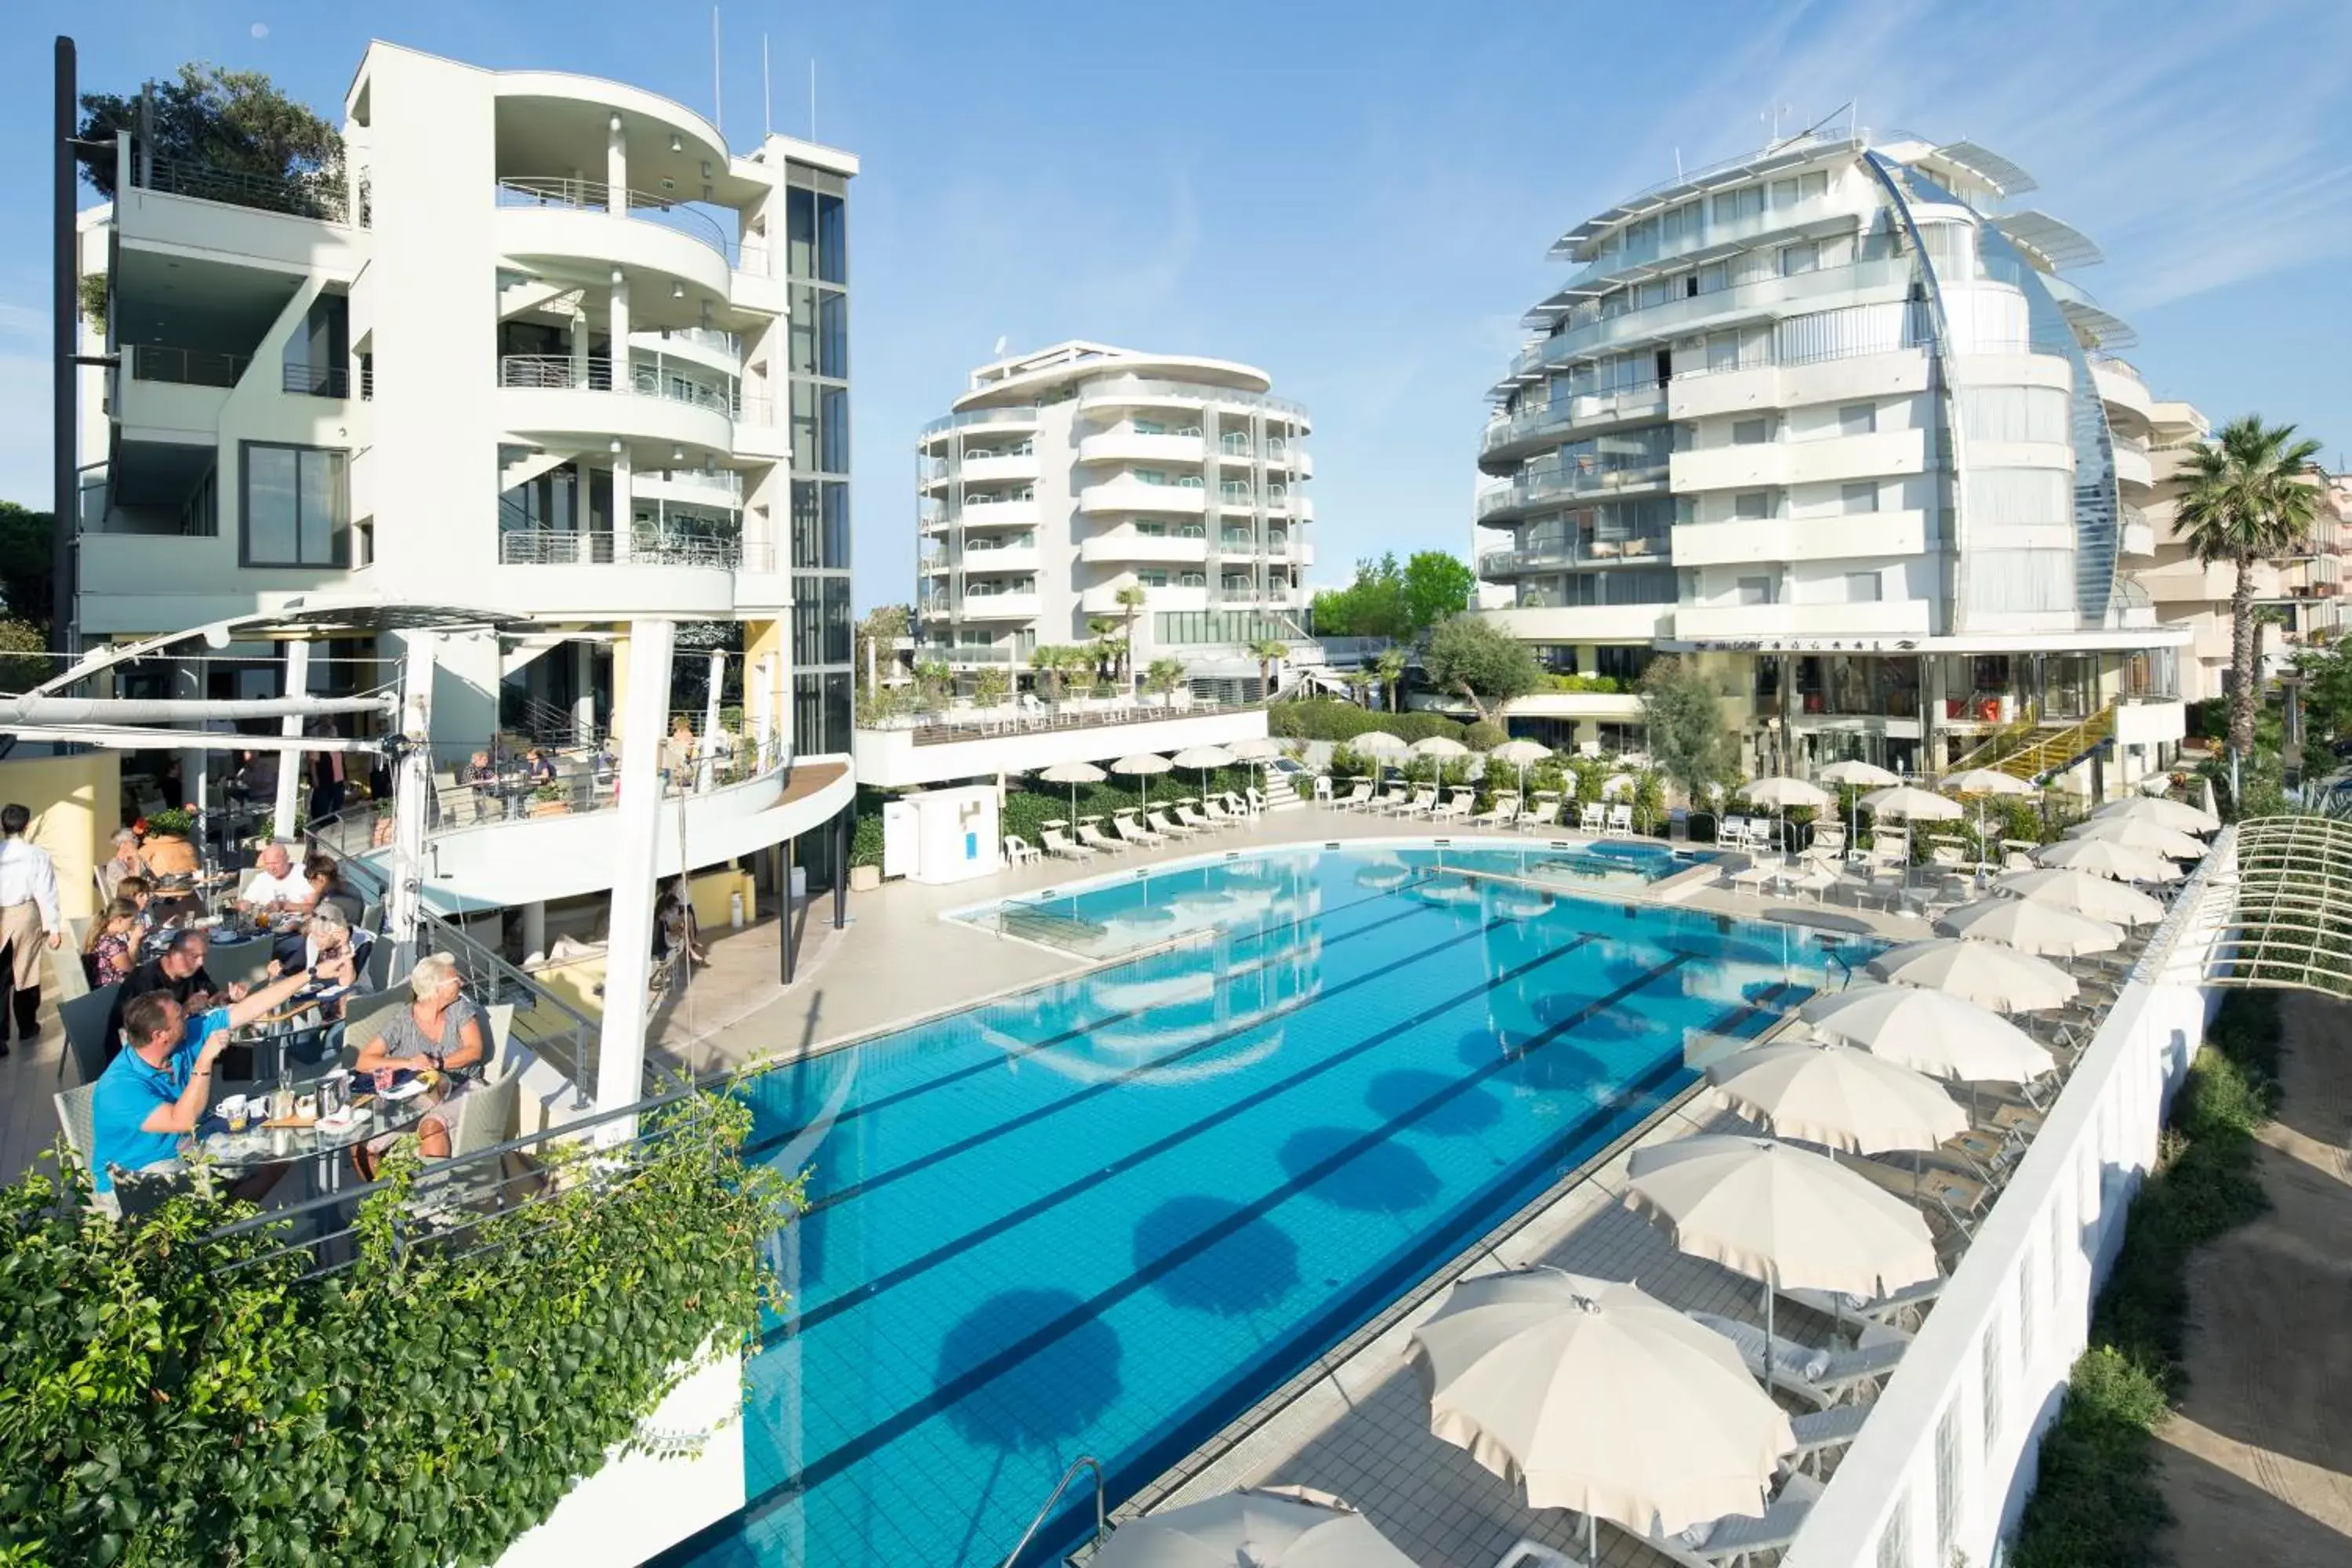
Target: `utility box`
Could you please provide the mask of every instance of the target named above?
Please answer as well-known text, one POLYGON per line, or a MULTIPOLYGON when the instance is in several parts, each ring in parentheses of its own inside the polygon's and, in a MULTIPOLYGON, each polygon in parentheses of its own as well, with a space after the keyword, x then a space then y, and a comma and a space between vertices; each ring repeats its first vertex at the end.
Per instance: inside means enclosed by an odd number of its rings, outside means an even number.
POLYGON ((992 784, 957 787, 908 794, 884 805, 885 875, 903 875, 916 882, 937 884, 959 882, 995 873, 1002 866, 1001 820, 997 793, 992 784))

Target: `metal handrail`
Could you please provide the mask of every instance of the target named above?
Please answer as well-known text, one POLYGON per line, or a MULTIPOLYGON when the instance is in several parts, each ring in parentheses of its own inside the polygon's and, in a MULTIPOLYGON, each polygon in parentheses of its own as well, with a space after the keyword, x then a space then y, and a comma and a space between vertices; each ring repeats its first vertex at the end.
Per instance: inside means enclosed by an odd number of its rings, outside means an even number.
POLYGON ((509 177, 497 181, 497 205, 502 207, 551 206, 580 211, 606 211, 673 229, 710 247, 723 258, 731 258, 740 248, 714 217, 676 199, 631 189, 613 187, 606 183, 567 178, 509 177), (616 193, 620 199, 617 210, 612 203, 616 193))
POLYGON ((315 366, 305 363, 285 363, 282 367, 282 391, 290 395, 341 399, 349 396, 349 368, 341 365, 315 366))
POLYGON ((237 384, 251 358, 226 353, 196 352, 173 345, 136 343, 128 344, 130 377, 135 381, 232 389, 237 384))
POLYGON ((340 168, 302 173, 260 174, 190 161, 149 157, 143 160, 145 175, 138 181, 140 187, 159 193, 339 223, 347 222, 347 198, 340 168))
POLYGON ((1093 1471, 1096 1499, 1096 1525, 1093 1540, 1098 1542, 1107 1530, 1106 1488, 1103 1469, 1098 1460, 1088 1455, 1082 1455, 1069 1466, 1036 1513, 1017 1543, 1003 1561, 1003 1568, 1013 1568, 1081 1469, 1093 1471))

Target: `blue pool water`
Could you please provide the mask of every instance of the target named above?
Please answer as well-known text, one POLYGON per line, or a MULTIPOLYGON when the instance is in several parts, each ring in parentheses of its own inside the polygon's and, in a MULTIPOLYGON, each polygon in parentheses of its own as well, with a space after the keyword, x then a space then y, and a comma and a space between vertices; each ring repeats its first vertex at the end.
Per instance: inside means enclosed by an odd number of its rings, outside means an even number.
MULTIPOLYGON (((1153 942, 1180 927, 1201 934, 1066 981, 856 1045, 753 1080, 759 1157, 811 1172, 812 1212, 781 1237, 778 1262, 793 1300, 747 1369, 748 1508, 665 1559, 698 1565, 997 1564, 1067 1463, 1081 1453, 1104 1460, 1117 1497, 1148 1480, 1483 1231, 1643 1117, 1684 1085, 1686 1033, 1754 1034, 1810 994, 1842 960, 1818 933, 1455 874, 1464 866, 1590 888, 1609 884, 1580 854, 1367 847, 1274 852, 1116 879, 1051 900, 1052 921, 1153 942)), ((1633 881, 1676 868, 1661 848, 1623 846, 1633 881)), ((1091 1499, 1075 1504, 1028 1561, 1066 1546, 1091 1499)))

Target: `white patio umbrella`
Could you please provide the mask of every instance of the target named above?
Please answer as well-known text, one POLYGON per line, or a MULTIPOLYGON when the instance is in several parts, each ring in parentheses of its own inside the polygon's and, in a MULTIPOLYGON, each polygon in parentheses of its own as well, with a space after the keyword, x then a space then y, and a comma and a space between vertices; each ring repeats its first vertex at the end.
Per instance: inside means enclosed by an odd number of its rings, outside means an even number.
POLYGON ((1605 1517, 1639 1535, 1675 1531, 1726 1514, 1759 1512, 1778 1459, 1796 1445, 1787 1416, 1754 1382, 1731 1342, 1630 1284, 1601 1281, 1548 1268, 1486 1274, 1456 1282, 1436 1313, 1413 1331, 1406 1354, 1430 1399, 1432 1433, 1466 1451, 1485 1468, 1523 1485, 1529 1507, 1574 1509, 1587 1517, 1588 1561, 1598 1562, 1596 1520, 1605 1517))
POLYGON ((1335 1497, 1302 1488, 1239 1489, 1118 1526, 1091 1559, 1094 1568, 1413 1568, 1412 1563, 1362 1515, 1335 1497))
MULTIPOLYGON (((1769 776, 1753 782, 1739 790, 1752 804, 1771 809, 1778 817, 1784 817, 1787 810, 1793 807, 1807 807, 1818 810, 1832 804, 1834 798, 1831 792, 1808 781, 1787 776, 1769 776)), ((1774 839, 1775 847, 1786 845, 1785 835, 1776 829, 1774 839)))
POLYGON ((1148 781, 1150 775, 1171 772, 1172 765, 1168 758, 1153 753, 1140 753, 1120 758, 1109 764, 1111 773, 1138 777, 1141 810, 1148 810, 1148 781))
POLYGON ((1818 778, 1832 785, 1850 785, 1861 788, 1878 788, 1895 785, 1901 782, 1900 775, 1881 766, 1858 759, 1844 759, 1828 764, 1818 770, 1818 778))
POLYGON ((1210 769, 1234 765, 1239 760, 1234 752, 1221 746, 1205 745, 1192 747, 1178 752, 1171 760, 1174 767, 1198 770, 1202 773, 1201 787, 1204 795, 1208 793, 1205 773, 1210 769))
POLYGON ((1525 795, 1525 772, 1528 765, 1543 761, 1551 754, 1549 749, 1533 741, 1522 739, 1512 739, 1494 747, 1486 754, 1490 761, 1512 763, 1517 770, 1520 794, 1525 795))
POLYGON ((1774 1296, 1780 1287, 1830 1290, 1868 1300, 1929 1280, 1939 1271, 1932 1237, 1920 1212, 1828 1157, 1769 1139, 1713 1134, 1683 1138, 1633 1152, 1624 1204, 1669 1232, 1679 1251, 1723 1264, 1764 1286, 1766 1388, 1774 1384, 1774 1296))
POLYGON ((2004 943, 2021 952, 2048 957, 2074 957, 2112 951, 2120 945, 2124 932, 2117 927, 2045 902, 2017 897, 1994 897, 1977 900, 1954 910, 1936 923, 1936 930, 1947 935, 2004 943))
POLYGON ((1078 785, 1103 783, 1108 776, 1102 769, 1093 764, 1080 761, 1058 763, 1043 771, 1037 776, 1047 782, 1067 784, 1071 789, 1071 818, 1074 826, 1078 816, 1076 789, 1078 785))
POLYGON ((1269 738, 1259 737, 1246 739, 1232 743, 1224 748, 1239 762, 1261 765, 1261 778, 1263 764, 1284 755, 1280 744, 1269 738))
POLYGON ((2185 803, 2166 798, 2143 795, 2115 802, 2099 808, 2092 814, 2095 819, 2117 818, 2144 821, 2183 833, 2202 835, 2217 831, 2221 825, 2219 817, 2185 803))
POLYGON ((2071 839, 2039 847, 2031 852, 2031 858, 2040 866, 2076 869, 2119 881, 2167 883, 2181 879, 2185 874, 2175 863, 2155 853, 2105 839, 2071 839))
POLYGON ((1409 750, 1408 744, 1396 735, 1384 731, 1374 731, 1361 733, 1345 743, 1351 749, 1371 755, 1379 756, 1403 752, 1409 750))
POLYGON ((1930 1077, 1958 1081, 2027 1082, 2048 1072, 2055 1065, 2049 1052, 2012 1024, 1969 1001, 1946 992, 1871 982, 1808 1001, 1798 1015, 1823 1036, 1843 1040, 1930 1077))
POLYGON ((2114 842, 2178 859, 2198 859, 2207 854, 2209 846, 2194 837, 2146 821, 2126 817, 2095 817, 2065 829, 2064 837, 2071 839, 2114 842))
POLYGON ((2035 793, 2033 786, 2026 780, 1990 768, 1972 768, 1947 776, 1941 781, 1940 787, 1956 795, 2030 795, 2035 793))
POLYGON ((1637 782, 1633 775, 1622 773, 1609 775, 1601 784, 1599 793, 1604 800, 1621 792, 1629 795, 1633 794, 1637 786, 1637 782))
POLYGON ((1963 809, 1955 801, 1929 791, 1908 785, 1896 785, 1865 794, 1860 799, 1860 805, 1873 811, 1874 816, 1900 817, 1908 820, 1957 820, 1964 816, 1963 809))
POLYGON ((2078 868, 2050 868, 2007 874, 1994 880, 1995 889, 2019 899, 2114 925, 2135 927, 2157 924, 2163 917, 2163 908, 2154 898, 2124 883, 2078 868))
POLYGON ((2055 964, 2000 943, 1946 937, 1914 942, 1885 951, 1869 962, 1866 972, 1877 980, 1948 994, 1999 1013, 2032 1012, 2063 1006, 2075 997, 2080 988, 2073 976, 2055 964))
POLYGON ((1412 755, 1444 760, 1460 758, 1470 754, 1471 749, 1464 743, 1443 735, 1431 735, 1412 743, 1407 749, 1412 755))
POLYGON ((1931 1079, 1866 1051, 1842 1046, 1793 1043, 1751 1047, 1713 1063, 1706 1071, 1719 1104, 1776 1135, 1866 1155, 1898 1150, 1934 1150, 1968 1129, 1969 1118, 1959 1104, 1931 1079))

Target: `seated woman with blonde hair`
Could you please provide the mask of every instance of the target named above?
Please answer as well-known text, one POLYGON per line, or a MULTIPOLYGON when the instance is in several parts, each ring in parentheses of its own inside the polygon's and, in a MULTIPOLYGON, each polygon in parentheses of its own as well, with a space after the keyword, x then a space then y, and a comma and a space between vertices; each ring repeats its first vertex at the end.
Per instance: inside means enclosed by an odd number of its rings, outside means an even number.
MULTIPOLYGON (((463 979, 452 956, 435 952, 418 961, 408 977, 414 1000, 380 1016, 382 1034, 362 1045, 353 1070, 362 1078, 373 1076, 378 1091, 391 1088, 394 1073, 431 1068, 442 1073, 446 1085, 441 1099, 415 1129, 421 1153, 429 1158, 446 1158, 450 1152, 450 1102, 481 1085, 488 1067, 491 1029, 484 1010, 463 994, 463 979)), ((362 1178, 373 1181, 381 1156, 406 1135, 405 1131, 383 1134, 352 1152, 362 1178)))

